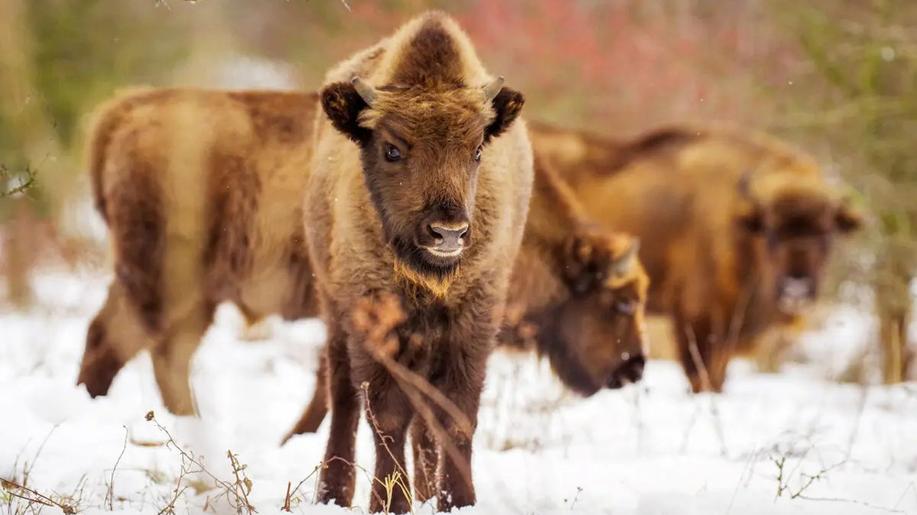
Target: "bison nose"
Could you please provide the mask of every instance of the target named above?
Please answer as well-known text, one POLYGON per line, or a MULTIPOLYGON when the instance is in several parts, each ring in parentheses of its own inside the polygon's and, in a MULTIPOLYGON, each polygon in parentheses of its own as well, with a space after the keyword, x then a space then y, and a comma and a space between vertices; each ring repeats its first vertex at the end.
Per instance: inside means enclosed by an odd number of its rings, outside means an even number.
POLYGON ((629 383, 635 383, 641 380, 643 375, 646 359, 642 352, 633 356, 626 353, 621 357, 625 360, 612 375, 607 385, 610 388, 619 388, 629 383))
POLYGON ((785 314, 795 315, 802 311, 815 298, 815 282, 811 277, 799 276, 791 276, 783 279, 780 284, 779 293, 779 307, 785 314))
POLYGON ((428 230, 434 239, 434 243, 433 248, 438 251, 447 253, 460 251, 465 245, 469 229, 469 224, 465 222, 450 224, 436 222, 428 225, 428 230))
POLYGON ((814 293, 814 282, 812 278, 805 276, 796 275, 785 277, 781 284, 780 291, 780 297, 792 299, 807 299, 812 297, 814 293))

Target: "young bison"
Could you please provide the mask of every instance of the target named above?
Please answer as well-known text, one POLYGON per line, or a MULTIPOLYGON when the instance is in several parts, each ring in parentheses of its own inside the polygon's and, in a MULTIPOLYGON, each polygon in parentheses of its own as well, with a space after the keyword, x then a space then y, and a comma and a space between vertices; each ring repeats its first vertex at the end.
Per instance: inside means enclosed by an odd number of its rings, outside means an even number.
MULTIPOLYGON (((641 378, 645 361, 643 317, 649 279, 637 257, 637 242, 631 237, 598 229, 585 216, 569 188, 536 159, 534 185, 522 246, 514 264, 506 312, 497 343, 507 349, 534 350, 548 359, 552 368, 564 384, 581 395, 589 396, 604 388, 617 388, 641 378)), ((316 389, 305 411, 285 440, 296 434, 315 432, 327 413, 325 365, 323 361, 316 375, 316 389)), ((421 462, 416 454, 418 441, 415 445, 415 466, 421 462)), ((415 489, 417 485, 419 474, 415 473, 415 489)))
POLYGON ((115 261, 114 277, 105 304, 90 325, 78 380, 94 396, 106 393, 117 371, 143 347, 151 350, 155 376, 165 404, 175 414, 191 414, 194 409, 188 378, 190 358, 211 322, 215 306, 222 301, 235 302, 250 319, 277 312, 290 319, 314 315, 316 310, 310 269, 304 243, 301 203, 311 151, 312 122, 319 103, 315 94, 205 92, 192 90, 155 90, 121 96, 102 109, 89 143, 89 164, 97 208, 109 226, 115 261))
MULTIPOLYGON (((486 73, 467 37, 450 18, 434 12, 410 21, 392 36, 331 70, 320 97, 325 116, 319 117, 304 206, 306 240, 323 317, 328 329, 327 359, 331 414, 331 429, 320 479, 319 500, 349 506, 354 488, 354 445, 362 392, 368 418, 373 423, 376 452, 375 478, 404 477, 406 434, 413 421, 417 435, 435 422, 446 430, 439 455, 438 508, 443 511, 476 502, 471 471, 472 442, 487 357, 493 345, 505 301, 511 268, 521 241, 532 184, 532 155, 524 122, 514 123, 523 105, 523 97, 486 73), (353 308, 388 302, 393 297, 403 313, 392 334, 380 339, 353 317, 353 308), (406 376, 431 385, 421 393, 447 402, 431 403, 432 413, 421 411, 414 396, 420 394, 406 376), (373 344, 384 340, 384 349, 373 344)), ((402 513, 410 509, 410 488, 396 488, 388 500, 383 483, 376 481, 369 510, 402 513)))
POLYGON ((531 136, 540 159, 550 162, 571 185, 591 216, 608 226, 637 235, 642 243, 640 256, 651 278, 648 310, 672 316, 681 362, 694 390, 722 390, 728 361, 736 351, 749 351, 755 337, 773 325, 792 321, 814 300, 835 234, 849 232, 860 226, 860 218, 825 181, 814 159, 765 135, 724 130, 678 128, 656 131, 630 142, 620 142, 590 134, 539 126, 531 128, 531 136))

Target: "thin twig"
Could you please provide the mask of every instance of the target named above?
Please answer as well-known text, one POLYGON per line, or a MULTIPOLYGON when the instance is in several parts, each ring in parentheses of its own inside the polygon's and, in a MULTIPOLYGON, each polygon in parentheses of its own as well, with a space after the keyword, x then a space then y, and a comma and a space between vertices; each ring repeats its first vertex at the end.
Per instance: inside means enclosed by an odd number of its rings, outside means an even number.
POLYGON ((114 479, 115 473, 125 452, 128 439, 128 430, 126 426, 123 426, 125 431, 122 449, 117 459, 111 472, 109 483, 106 495, 106 501, 109 511, 113 511, 113 497, 114 479))
POLYGON ((77 513, 76 508, 67 503, 57 501, 28 487, 6 479, 0 478, 0 485, 11 495, 29 502, 34 502, 46 506, 59 508, 64 514, 71 515, 77 513), (21 495, 13 490, 18 490, 25 493, 21 495))
MULTIPOLYGON (((198 472, 201 472, 205 474, 224 490, 224 495, 235 497, 235 508, 241 513, 243 507, 248 514, 256 512, 255 508, 247 502, 246 496, 240 494, 236 485, 232 484, 217 477, 211 472, 192 454, 184 450, 177 442, 168 430, 156 420, 153 410, 146 414, 146 421, 151 421, 165 434, 168 439, 167 445, 171 444, 180 454, 182 458, 199 468, 198 472)), ((183 492, 187 487, 180 490, 183 492)))

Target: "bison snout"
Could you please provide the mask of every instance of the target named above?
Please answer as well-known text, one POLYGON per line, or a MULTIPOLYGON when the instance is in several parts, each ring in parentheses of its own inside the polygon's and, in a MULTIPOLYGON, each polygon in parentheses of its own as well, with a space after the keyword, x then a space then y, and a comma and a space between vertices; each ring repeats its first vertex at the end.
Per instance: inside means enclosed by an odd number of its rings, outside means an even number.
POLYGON ((606 386, 613 389, 619 388, 627 384, 639 382, 642 378, 645 366, 646 360, 645 356, 641 353, 634 355, 627 355, 624 361, 613 373, 606 386))
POLYGON ((449 256, 458 255, 466 247, 469 231, 469 226, 468 222, 450 223, 435 222, 428 225, 427 229, 432 239, 431 245, 426 245, 427 250, 436 255, 449 256))
POLYGON ((811 277, 785 277, 780 283, 778 292, 780 309, 785 313, 790 314, 797 314, 814 300, 816 291, 815 282, 811 277))

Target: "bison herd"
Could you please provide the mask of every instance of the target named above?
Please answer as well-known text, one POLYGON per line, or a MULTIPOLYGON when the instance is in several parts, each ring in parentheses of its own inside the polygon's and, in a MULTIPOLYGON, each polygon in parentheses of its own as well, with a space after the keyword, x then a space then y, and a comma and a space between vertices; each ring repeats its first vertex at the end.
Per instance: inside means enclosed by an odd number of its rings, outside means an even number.
POLYGON ((251 322, 274 313, 289 319, 322 316, 329 333, 312 400, 290 435, 314 430, 330 411, 330 427, 318 500, 350 506, 354 489, 355 433, 362 410, 374 430, 377 478, 405 477, 405 451, 409 433, 414 457, 413 486, 387 491, 383 481, 374 481, 370 511, 408 512, 412 501, 436 497, 440 511, 475 503, 470 457, 487 357, 495 345, 533 351, 546 358, 562 383, 584 396, 640 380, 646 360, 645 312, 671 316, 679 358, 694 391, 721 390, 730 357, 751 348, 764 330, 799 317, 818 292, 821 274, 835 235, 857 229, 861 217, 826 180, 811 157, 768 136, 713 127, 673 127, 624 141, 522 121, 523 96, 486 71, 465 34, 447 15, 432 12, 414 19, 383 40, 331 69, 319 93, 257 91, 229 92, 182 89, 140 90, 122 94, 101 108, 87 148, 95 202, 111 233, 115 273, 106 302, 90 325, 78 380, 94 396, 105 394, 120 368, 140 350, 149 349, 164 404, 177 415, 195 413, 188 365, 220 302, 234 302, 251 322))

